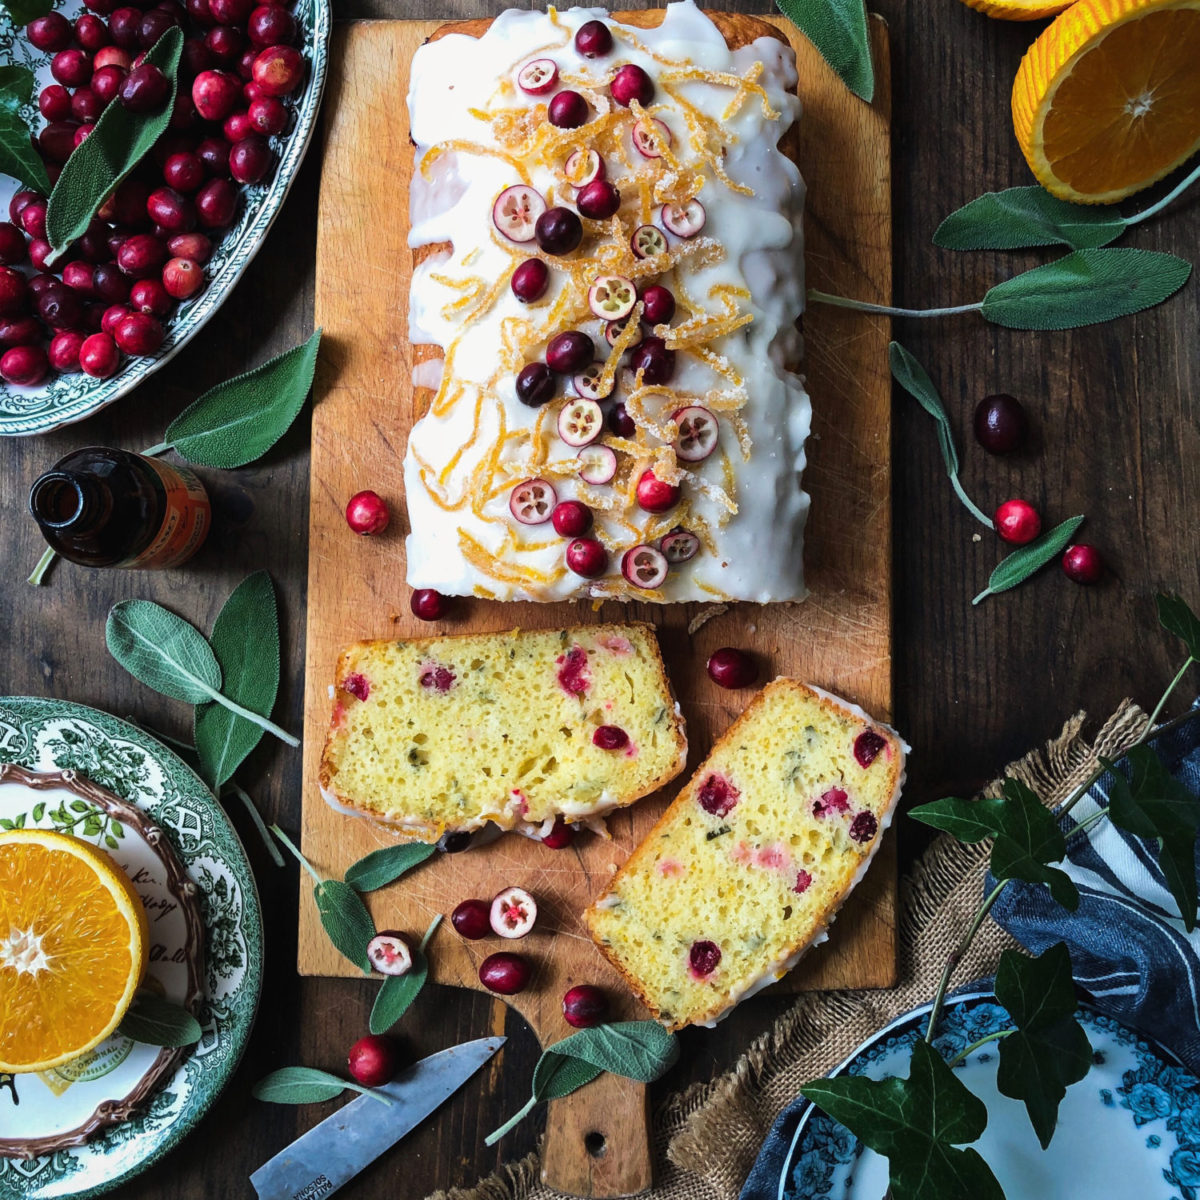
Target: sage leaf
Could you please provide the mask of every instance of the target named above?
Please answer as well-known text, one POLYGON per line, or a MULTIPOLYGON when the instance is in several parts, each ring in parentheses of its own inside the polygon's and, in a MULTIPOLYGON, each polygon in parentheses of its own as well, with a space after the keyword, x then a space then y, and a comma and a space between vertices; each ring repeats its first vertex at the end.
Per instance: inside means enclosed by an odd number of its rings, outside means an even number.
MULTIPOLYGON (((31 131, 21 113, 21 107, 31 102, 35 80, 30 68, 15 64, 0 67, 0 171, 43 195, 50 194, 51 184, 40 156, 32 146, 31 131)), ((21 25, 49 11, 52 6, 47 4, 45 9, 19 22, 14 14, 14 22, 21 25)))
POLYGON ((128 600, 119 603, 110 611, 106 626, 106 642, 111 655, 136 679, 162 694, 194 704, 216 697, 222 682, 221 670, 210 645, 194 626, 156 603, 143 600, 128 600))
POLYGON ((14 25, 18 27, 25 26, 39 17, 46 15, 54 9, 54 0, 4 0, 3 7, 10 17, 14 25))
POLYGON ((1060 941, 1035 958, 1007 948, 1002 954, 996 974, 995 994, 1013 1020, 1018 1030, 1002 1040, 999 1047, 998 1087, 1002 1094, 1023 1102, 1043 1150, 1049 1146, 1056 1124, 1059 1106, 1068 1086, 1084 1078, 1092 1065, 1092 1050, 1084 1030, 1074 1018, 1077 1006, 1070 955, 1065 944, 1060 941))
POLYGON ((994 286, 985 295, 980 312, 988 320, 1003 327, 1026 330, 1060 330, 1101 323, 1144 310, 1166 300, 1186 283, 1192 271, 1191 264, 1171 254, 1137 249, 1111 248, 1078 250, 1057 261, 1039 266, 994 286))
POLYGON ((345 881, 360 892, 369 892, 383 887, 398 879, 412 868, 424 862, 436 852, 436 846, 424 843, 407 843, 377 850, 367 855, 350 866, 345 873, 345 881))
POLYGON ((1079 515, 1068 519, 1030 543, 1021 547, 1004 558, 996 567, 989 578, 988 587, 971 601, 976 605, 988 596, 1008 590, 1019 585, 1064 551, 1075 535, 1085 516, 1079 515))
POLYGON ((390 1098, 377 1091, 367 1088, 328 1072, 314 1068, 304 1067, 287 1067, 272 1072, 252 1086, 252 1095, 262 1101, 285 1104, 305 1104, 319 1102, 334 1098, 347 1089, 371 1096, 389 1107, 392 1103, 390 1098))
POLYGON ((868 20, 864 0, 777 0, 778 7, 809 39, 846 86, 856 95, 869 103, 873 98, 875 82, 868 27, 868 20))
POLYGON ((1108 759, 1099 760, 1111 773, 1108 815, 1113 824, 1135 836, 1158 843, 1159 860, 1169 891, 1179 907, 1182 920, 1188 934, 1195 929, 1197 916, 1196 841, 1200 826, 1200 797, 1193 795, 1186 786, 1171 775, 1151 748, 1144 744, 1133 747, 1126 756, 1131 772, 1129 780, 1108 759))
POLYGON ((138 993, 118 1026, 117 1032, 135 1041, 162 1047, 180 1047, 195 1044, 202 1036, 201 1026, 194 1016, 181 1006, 170 1002, 152 993, 143 991, 138 993))
POLYGON ((1062 244, 1075 249, 1102 247, 1122 234, 1130 224, 1126 219, 1104 207, 1076 205, 1056 198, 1040 186, 1033 185, 986 193, 946 217, 935 232, 932 242, 939 247, 957 250, 1005 250, 1062 244))
POLYGON ((914 1045, 908 1079, 890 1077, 879 1080, 849 1075, 814 1081, 801 1088, 801 1093, 817 1107, 850 1130, 865 1145, 888 1158, 892 1200, 932 1200, 936 1198, 971 1196, 973 1200, 1004 1200, 1003 1190, 985 1161, 976 1150, 956 1148, 979 1139, 987 1125, 987 1111, 983 1102, 969 1091, 955 1073, 927 1042, 919 1041, 914 1045))
POLYGON ((367 945, 376 933, 374 924, 358 892, 341 880, 328 879, 317 883, 314 888, 314 896, 323 927, 335 948, 365 973, 370 974, 371 966, 367 953, 367 945))
MULTIPOLYGON (((232 592, 214 622, 210 642, 222 674, 223 695, 263 717, 269 717, 276 699, 280 675, 279 623, 274 588, 268 572, 260 570, 247 578, 232 592)), ((201 766, 201 775, 215 793, 230 777, 262 738, 265 730, 212 700, 197 705, 194 712, 194 742, 201 766)))
POLYGON ((428 978, 428 962, 425 952, 431 938, 441 920, 440 913, 429 926, 420 944, 412 953, 413 960, 411 968, 404 976, 388 976, 381 985, 370 1015, 369 1028, 372 1034, 383 1034, 392 1028, 406 1012, 423 988, 428 978))
POLYGON ((151 453, 171 448, 192 464, 225 469, 241 467, 261 457, 286 433, 300 411, 311 388, 322 331, 318 328, 305 343, 281 354, 250 371, 217 385, 202 395, 169 425, 162 445, 151 448, 151 453))
POLYGON ((46 236, 57 255, 84 233, 104 201, 138 165, 168 126, 172 115, 177 85, 177 74, 184 40, 181 28, 173 27, 165 32, 147 53, 145 61, 161 69, 170 82, 170 94, 161 111, 154 113, 133 113, 121 103, 111 103, 105 108, 87 139, 71 154, 50 194, 46 217, 46 236))
POLYGON ((1178 637, 1185 643, 1191 659, 1200 661, 1200 620, 1179 595, 1161 593, 1156 596, 1156 604, 1158 619, 1163 628, 1178 637))

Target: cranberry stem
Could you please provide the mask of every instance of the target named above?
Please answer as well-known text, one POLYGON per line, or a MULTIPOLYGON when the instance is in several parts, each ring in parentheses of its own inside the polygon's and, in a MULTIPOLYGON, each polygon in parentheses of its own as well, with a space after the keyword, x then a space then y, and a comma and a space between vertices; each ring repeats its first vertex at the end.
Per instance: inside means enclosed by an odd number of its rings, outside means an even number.
POLYGON ((34 586, 41 586, 49 569, 57 557, 57 552, 51 547, 47 547, 34 569, 28 578, 27 583, 34 586))
POLYGON ((858 311, 902 317, 934 317, 961 314, 982 311, 983 301, 959 306, 925 309, 913 309, 899 308, 846 298, 823 292, 816 289, 808 289, 807 296, 809 301, 858 311))

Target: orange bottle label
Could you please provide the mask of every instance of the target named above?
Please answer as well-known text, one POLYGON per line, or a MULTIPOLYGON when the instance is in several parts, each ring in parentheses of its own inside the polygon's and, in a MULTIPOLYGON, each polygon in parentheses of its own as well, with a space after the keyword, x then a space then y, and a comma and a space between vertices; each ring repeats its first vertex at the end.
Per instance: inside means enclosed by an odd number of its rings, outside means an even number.
POLYGON ((166 507, 162 525, 153 540, 140 554, 120 565, 132 569, 158 569, 178 566, 192 557, 202 545, 211 525, 211 507, 209 498, 199 478, 187 467, 167 465, 152 458, 144 459, 157 473, 166 491, 166 507))

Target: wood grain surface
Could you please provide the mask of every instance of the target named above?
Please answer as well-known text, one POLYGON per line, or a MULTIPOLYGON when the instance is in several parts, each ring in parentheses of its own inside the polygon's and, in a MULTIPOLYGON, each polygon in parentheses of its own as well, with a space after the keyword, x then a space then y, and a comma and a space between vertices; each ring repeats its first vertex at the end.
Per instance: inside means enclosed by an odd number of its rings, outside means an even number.
MULTIPOLYGON (((1058 731, 1064 718, 1082 706, 1101 719, 1127 694, 1151 705, 1176 667, 1177 648, 1157 630, 1151 597, 1157 588, 1179 589, 1200 603, 1200 355, 1200 285, 1194 280, 1167 305, 1110 325, 1070 332, 1026 333, 998 329, 974 318, 896 322, 895 333, 940 383, 963 450, 963 484, 984 507, 1016 494, 1030 497, 1051 519, 1086 511, 1088 537, 1101 547, 1111 571, 1101 586, 1076 589, 1054 570, 973 610, 970 603, 1001 554, 950 493, 928 417, 898 392, 894 398, 895 722, 913 745, 906 803, 971 792, 1005 763, 1058 731), (970 414, 978 398, 996 390, 1018 395, 1030 411, 1036 435, 1026 451, 1000 460, 984 454, 969 437, 970 414)), ((200 471, 216 500, 215 530, 202 554, 183 570, 135 575, 58 565, 45 589, 24 585, 43 545, 24 504, 33 478, 65 453, 88 444, 147 447, 199 392, 304 339, 312 330, 319 155, 314 147, 265 246, 202 336, 138 391, 86 422, 37 439, 0 443, 0 609, 6 616, 0 663, 6 693, 55 696, 130 715, 178 737, 189 734, 190 709, 138 685, 104 651, 104 619, 112 603, 132 597, 155 599, 208 629, 226 596, 251 570, 269 568, 280 590, 285 671, 275 719, 297 732, 302 720, 307 565, 308 425, 305 416, 264 461, 237 472, 200 471)), ((991 284, 1055 254, 957 254, 933 248, 930 236, 945 214, 985 191, 1031 182, 1007 116, 1012 77, 1041 25, 990 21, 961 4, 871 0, 889 24, 892 52, 896 303, 910 307, 975 302, 991 284)), ((232 1085, 190 1138, 149 1171, 120 1189, 120 1200, 254 1200, 248 1174, 337 1105, 288 1108, 251 1099, 250 1084, 275 1067, 302 1063, 342 1072, 348 1046, 365 1031, 375 989, 364 981, 296 977, 296 869, 275 870, 237 808, 232 811, 258 875, 266 919, 266 987, 256 1029, 232 1085)), ((484 1148, 482 1135, 524 1104, 538 1048, 523 1019, 497 1000, 459 988, 432 988, 403 1024, 402 1043, 414 1058, 492 1031, 510 1035, 504 1052, 444 1107, 341 1193, 348 1200, 421 1200, 435 1189, 464 1185, 535 1148, 547 1118, 539 1111, 494 1147, 484 1148)), ((764 995, 742 1006, 714 1031, 684 1031, 682 1060, 652 1091, 653 1103, 727 1068, 791 1001, 764 995)), ((268 739, 238 774, 267 816, 294 833, 300 826, 301 755, 268 739)), ((339 18, 453 18, 498 13, 500 0, 338 0, 339 18)), ((1125 239, 1128 244, 1194 257, 1200 238, 1200 203, 1193 194, 1125 239)), ((900 866, 910 863, 925 835, 904 819, 898 822, 900 866)), ((378 113, 381 130, 401 116, 404 98, 395 92, 378 113)), ((763 12, 764 0, 727 0, 730 9, 763 12)), ((361 272, 388 271, 391 265, 369 255, 361 272)), ((1166 186, 1123 207, 1135 212, 1166 186)))

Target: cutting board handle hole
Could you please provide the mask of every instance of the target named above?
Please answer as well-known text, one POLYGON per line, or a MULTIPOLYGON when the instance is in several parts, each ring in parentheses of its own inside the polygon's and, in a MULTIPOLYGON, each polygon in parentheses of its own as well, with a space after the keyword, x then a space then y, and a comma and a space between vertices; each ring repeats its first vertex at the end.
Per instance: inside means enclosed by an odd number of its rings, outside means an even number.
POLYGON ((586 1134, 584 1138, 584 1145, 588 1155, 594 1158, 603 1158, 607 1151, 607 1144, 605 1136, 601 1133, 594 1131, 586 1134))

